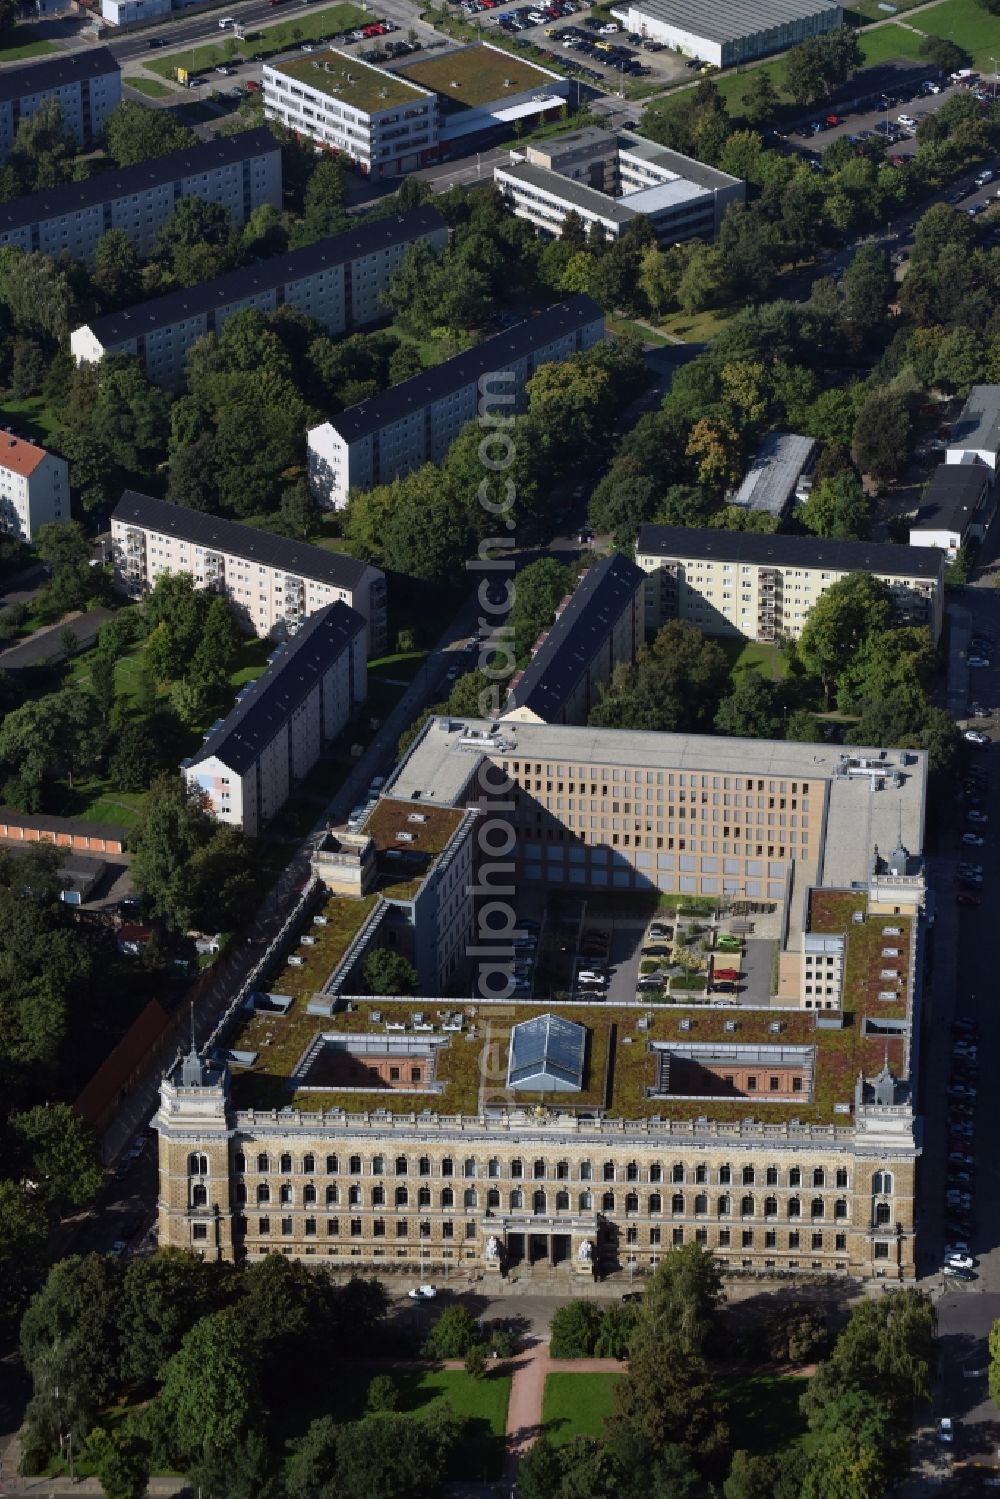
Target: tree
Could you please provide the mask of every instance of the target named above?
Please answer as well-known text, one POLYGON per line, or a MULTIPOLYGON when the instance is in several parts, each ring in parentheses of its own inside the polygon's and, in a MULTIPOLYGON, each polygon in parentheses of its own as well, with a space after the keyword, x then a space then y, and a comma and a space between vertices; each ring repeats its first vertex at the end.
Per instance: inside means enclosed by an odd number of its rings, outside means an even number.
POLYGON ((76 318, 74 299, 68 276, 49 257, 39 252, 27 254, 12 248, 5 248, 0 253, 0 300, 7 309, 16 329, 42 336, 53 342, 66 338, 76 318))
POLYGON ((72 1256, 57 1263, 50 1271, 43 1289, 34 1297, 21 1322, 20 1352, 33 1381, 33 1396, 26 1415, 30 1429, 49 1448, 70 1428, 81 1434, 90 1429, 96 1409, 115 1394, 120 1376, 120 1342, 116 1313, 122 1277, 121 1265, 106 1255, 91 1254, 84 1257, 72 1256), (58 1386, 60 1405, 53 1394, 58 1386))
POLYGON ((397 504, 388 516, 382 540, 382 557, 385 568, 414 577, 441 584, 449 583, 459 574, 470 545, 469 527, 464 508, 448 486, 442 484, 440 472, 429 464, 389 486, 397 498, 397 504))
MULTIPOLYGON (((948 74, 964 66, 967 61, 966 55, 958 45, 950 40, 930 33, 923 36, 918 50, 921 57, 926 57, 942 74, 948 74)), ((983 0, 985 9, 991 7, 983 0)))
POLYGON ((147 723, 128 720, 119 728, 108 766, 108 779, 117 790, 138 792, 146 789, 159 764, 159 747, 147 723))
POLYGON ((343 158, 323 154, 313 169, 304 196, 304 209, 302 219, 293 232, 292 245, 296 248, 313 243, 317 240, 343 232, 349 223, 346 211, 346 175, 343 158))
POLYGON ((7 158, 8 167, 25 192, 50 188, 69 181, 72 175, 76 143, 71 133, 65 129, 61 104, 55 97, 43 97, 31 114, 22 114, 18 122, 14 141, 7 158))
POLYGON ((936 1362, 936 1314, 927 1294, 907 1287, 889 1297, 855 1306, 828 1359, 821 1364, 802 1399, 802 1408, 814 1431, 836 1430, 840 1424, 839 1404, 848 1392, 860 1392, 887 1409, 892 1420, 908 1421, 913 1402, 930 1398, 936 1362))
POLYGON ((56 1215, 71 1207, 82 1207, 94 1199, 103 1187, 104 1175, 100 1162, 94 1133, 69 1104, 54 1102, 10 1115, 9 1126, 24 1153, 24 1171, 36 1184, 43 1199, 56 1215))
POLYGON ((731 737, 781 738, 784 725, 785 706, 783 689, 779 684, 755 671, 747 671, 738 679, 731 693, 721 701, 714 720, 716 732, 731 737))
POLYGON ((150 1458, 148 1446, 139 1439, 117 1430, 107 1431, 98 1429, 89 1437, 87 1449, 106 1499, 146 1499, 150 1475, 150 1458))
POLYGON ((443 1402, 437 1402, 423 1419, 386 1412, 340 1427, 336 1450, 338 1480, 343 1484, 341 1492, 363 1499, 422 1499, 425 1495, 437 1492, 463 1423, 455 1418, 443 1402))
POLYGON ((412 995, 417 992, 418 975, 411 962, 401 953, 390 949, 377 948, 368 955, 364 965, 364 975, 370 991, 373 995, 388 996, 412 995))
POLYGON ((104 445, 115 463, 127 471, 136 472, 160 459, 165 451, 168 431, 168 404, 164 393, 150 382, 134 355, 112 354, 104 356, 99 366, 97 394, 90 417, 90 432, 93 438, 104 445))
POLYGON ((15 1332, 22 1312, 41 1275, 45 1263, 48 1226, 44 1204, 13 1181, 0 1179, 0 1274, 5 1290, 0 1307, 0 1331, 8 1341, 15 1332))
POLYGON ((444 1309, 435 1322, 424 1342, 423 1352, 426 1357, 434 1359, 451 1359, 464 1358, 470 1348, 483 1341, 482 1329, 467 1307, 461 1304, 455 1304, 444 1309))
POLYGON ((185 150, 196 142, 196 136, 192 130, 176 121, 170 112, 150 109, 142 104, 123 101, 108 115, 104 128, 104 144, 109 156, 121 168, 177 151, 185 150))
POLYGON ((135 888, 149 900, 151 914, 183 930, 192 924, 194 902, 190 866, 194 855, 214 834, 217 826, 201 807, 199 796, 188 789, 179 776, 163 775, 154 780, 138 821, 129 838, 132 851, 131 871, 135 888))
POLYGON ((319 526, 319 509, 311 494, 307 481, 303 478, 283 491, 279 503, 279 520, 286 534, 296 539, 307 540, 319 526))
POLYGON ((768 70, 764 68, 759 68, 753 72, 748 86, 741 96, 744 115, 752 126, 770 125, 776 117, 780 106, 780 97, 768 70))
POLYGON ((286 1499, 284 1490, 274 1472, 271 1448, 265 1434, 252 1429, 232 1447, 224 1449, 214 1448, 193 1466, 188 1475, 192 1491, 212 1495, 225 1495, 225 1499, 286 1499))
POLYGON ((858 468, 880 483, 896 478, 902 471, 907 461, 911 431, 910 417, 902 397, 891 391, 876 391, 869 396, 859 410, 855 422, 852 439, 852 456, 858 468))
POLYGON ((815 482, 806 500, 796 511, 797 518, 806 529, 819 536, 847 540, 863 540, 868 536, 870 527, 870 508, 860 481, 853 471, 847 471, 815 482))
POLYGON ((217 1452, 229 1452, 252 1427, 258 1411, 257 1371, 250 1344, 237 1308, 229 1308, 200 1319, 185 1336, 180 1348, 165 1365, 158 1414, 168 1432, 171 1449, 177 1462, 186 1464, 217 1452))
POLYGON ((722 1490, 726 1499, 800 1499, 807 1457, 799 1448, 785 1447, 779 1456, 751 1454, 743 1449, 734 1452, 729 1475, 722 1490))
POLYGON ((844 270, 841 284, 845 319, 863 335, 877 331, 885 321, 888 299, 895 284, 885 251, 875 244, 861 244, 844 270))
POLYGON ((797 104, 809 105, 829 97, 835 89, 843 84, 853 69, 860 66, 863 60, 859 41, 855 33, 846 26, 805 41, 791 48, 786 55, 786 87, 797 104))
POLYGON ((557 1308, 550 1322, 550 1355, 558 1359, 584 1358, 593 1356, 601 1329, 603 1310, 594 1302, 580 1299, 569 1302, 557 1308))
POLYGON ((646 1439, 657 1452, 673 1444, 685 1444, 695 1455, 699 1467, 706 1475, 716 1473, 724 1462, 730 1437, 716 1383, 702 1360, 674 1341, 667 1322, 658 1334, 634 1346, 628 1369, 615 1388, 613 1414, 608 1420, 609 1432, 620 1435, 624 1431, 646 1439))
POLYGON ((169 461, 166 497, 172 502, 199 511, 216 512, 218 508, 218 490, 215 477, 215 446, 213 434, 205 432, 191 442, 178 446, 173 452, 169 461))
POLYGON ((687 258, 677 286, 676 299, 682 311, 690 316, 722 301, 726 288, 726 273, 719 250, 715 246, 696 242, 687 258))
MULTIPOLYGON (((220 248, 228 244, 231 234, 231 222, 227 211, 219 204, 207 202, 199 197, 186 197, 179 200, 173 212, 160 229, 154 245, 154 256, 169 264, 173 263, 180 249, 206 245, 220 248)), ((144 106, 133 106, 140 110, 144 106)))
POLYGON ((523 1499, 556 1499, 560 1495, 563 1470, 563 1460, 560 1450, 555 1449, 550 1436, 543 1430, 535 1442, 520 1459, 518 1467, 518 1487, 523 1499))
POLYGON ((336 1483, 337 1465, 337 1440, 338 1428, 332 1417, 325 1416, 311 1422, 304 1436, 291 1444, 291 1454, 286 1462, 283 1475, 285 1489, 288 1499, 340 1499, 342 1491, 336 1483))
POLYGON ((712 723, 720 701, 729 686, 729 672, 726 657, 716 642, 703 638, 699 630, 684 621, 671 621, 639 652, 634 665, 620 664, 590 715, 589 722, 598 726, 655 730, 662 732, 706 732, 712 723))
POLYGON ((616 546, 627 547, 634 545, 640 526, 652 517, 655 509, 653 478, 640 470, 635 460, 625 459, 614 465, 600 481, 592 493, 588 506, 588 517, 595 530, 602 534, 610 533, 616 546))
MULTIPOLYGON (((138 255, 131 240, 123 229, 109 229, 103 234, 96 247, 93 277, 94 284, 108 305, 121 306, 138 299, 141 294, 142 280, 138 255)), ((142 114, 153 114, 149 110, 141 109, 142 114)))
POLYGON ((526 661, 538 637, 549 628, 553 621, 556 609, 566 594, 572 591, 573 581, 570 568, 547 556, 529 564, 516 575, 512 604, 506 622, 507 628, 513 631, 513 645, 515 657, 519 663, 526 661))
POLYGON ((201 637, 190 663, 188 678, 208 693, 220 691, 228 682, 227 669, 239 647, 240 637, 229 605, 223 597, 217 595, 212 598, 205 615, 201 637))
POLYGON ((720 1267, 711 1252, 696 1243, 673 1249, 658 1262, 643 1301, 641 1331, 654 1340, 669 1335, 685 1352, 700 1353, 705 1347, 713 1330, 717 1311, 724 1298, 720 1267))
POLYGON ((397 1410, 399 1403, 399 1391, 391 1375, 381 1374, 374 1377, 368 1387, 367 1402, 367 1411, 374 1413, 397 1410))
POLYGON ((696 466, 698 482, 708 488, 719 491, 738 482, 742 469, 742 446, 739 434, 729 422, 706 417, 695 422, 687 443, 686 456, 696 466))
POLYGON ((860 648, 874 632, 886 629, 892 621, 894 608, 888 586, 869 573, 852 573, 832 584, 812 607, 797 646, 797 653, 805 668, 821 678, 829 698, 830 688, 860 648))
POLYGON ((150 1258, 134 1258, 127 1263, 115 1309, 119 1332, 122 1379, 131 1385, 148 1385, 158 1378, 169 1359, 178 1351, 185 1336, 200 1319, 219 1310, 235 1288, 232 1268, 203 1260, 190 1253, 167 1249, 150 1258))

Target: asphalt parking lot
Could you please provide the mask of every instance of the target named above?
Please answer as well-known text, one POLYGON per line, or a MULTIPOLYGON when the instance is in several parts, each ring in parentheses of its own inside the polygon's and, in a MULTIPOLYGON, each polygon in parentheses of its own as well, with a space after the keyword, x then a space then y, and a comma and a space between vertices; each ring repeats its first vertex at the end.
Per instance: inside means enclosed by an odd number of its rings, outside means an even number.
MULTIPOLYGON (((905 115, 919 124, 922 119, 935 113, 957 94, 968 92, 963 87, 942 81, 939 94, 918 95, 916 86, 921 80, 920 75, 908 70, 884 97, 894 100, 887 108, 870 108, 862 110, 848 110, 834 106, 828 111, 817 110, 811 117, 812 123, 823 123, 826 116, 836 114, 841 122, 814 132, 805 121, 802 128, 788 132, 785 138, 796 148, 820 158, 834 141, 845 137, 860 136, 863 132, 898 123, 899 115, 905 115)), ((916 131, 906 132, 900 127, 901 139, 888 147, 892 154, 907 157, 915 153, 918 145, 916 131)))

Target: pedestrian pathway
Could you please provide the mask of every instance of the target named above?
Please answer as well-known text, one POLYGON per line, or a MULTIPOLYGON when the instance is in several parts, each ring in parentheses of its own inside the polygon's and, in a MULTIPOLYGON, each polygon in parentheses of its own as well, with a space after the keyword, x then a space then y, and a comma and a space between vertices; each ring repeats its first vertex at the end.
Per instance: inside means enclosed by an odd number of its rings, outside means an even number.
POLYGON ((588 1374, 593 1373, 623 1373, 626 1367, 616 1359, 603 1358, 552 1360, 548 1343, 539 1342, 531 1345, 519 1356, 512 1370, 512 1384, 507 1416, 504 1486, 510 1489, 516 1481, 518 1462, 533 1444, 541 1431, 545 1382, 550 1373, 588 1374))

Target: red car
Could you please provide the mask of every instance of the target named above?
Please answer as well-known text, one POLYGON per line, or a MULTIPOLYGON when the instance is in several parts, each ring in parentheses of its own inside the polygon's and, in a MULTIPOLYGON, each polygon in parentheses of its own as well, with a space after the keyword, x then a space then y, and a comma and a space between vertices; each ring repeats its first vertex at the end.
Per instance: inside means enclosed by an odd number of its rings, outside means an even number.
POLYGON ((717 968, 713 970, 713 981, 727 981, 736 982, 740 976, 740 971, 736 969, 721 969, 717 968))
POLYGON ((831 127, 838 126, 841 122, 841 117, 834 113, 825 117, 825 124, 831 127))

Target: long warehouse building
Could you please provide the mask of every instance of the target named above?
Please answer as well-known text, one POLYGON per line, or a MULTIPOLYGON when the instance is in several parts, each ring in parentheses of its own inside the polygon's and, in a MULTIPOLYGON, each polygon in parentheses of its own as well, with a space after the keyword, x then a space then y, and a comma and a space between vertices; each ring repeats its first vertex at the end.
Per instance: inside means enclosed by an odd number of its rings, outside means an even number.
POLYGON ((269 313, 281 306, 294 306, 317 321, 333 336, 376 321, 387 312, 382 296, 411 244, 422 241, 437 251, 447 246, 448 229, 438 210, 426 205, 389 218, 381 219, 277 257, 238 268, 219 277, 101 317, 72 331, 70 346, 77 363, 98 361, 108 354, 125 353, 136 356, 150 381, 172 390, 183 384, 187 354, 193 342, 209 333, 219 333, 232 315, 247 308, 269 313))
POLYGON ((696 0, 627 0, 610 11, 623 23, 625 30, 659 42, 686 55, 726 68, 771 55, 843 25, 843 7, 834 0, 708 0, 707 5, 696 0))
POLYGON ((541 364, 564 360, 601 342, 604 335, 604 315, 590 296, 581 293, 553 306, 538 315, 339 414, 308 432, 309 484, 320 503, 335 510, 344 507, 351 489, 365 490, 407 474, 425 462, 440 462, 463 426, 477 416, 483 380, 503 387, 504 396, 518 398, 541 364))
POLYGON ((232 136, 215 138, 192 147, 77 182, 63 184, 0 205, 0 245, 43 254, 55 259, 64 253, 92 267, 100 238, 111 228, 124 232, 140 257, 149 258, 160 230, 182 198, 197 197, 225 208, 235 227, 241 227, 255 209, 266 204, 280 210, 282 199, 281 147, 268 128, 261 127, 232 136))

